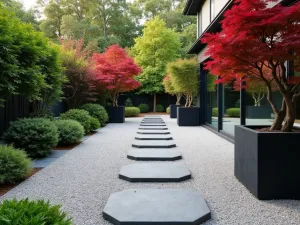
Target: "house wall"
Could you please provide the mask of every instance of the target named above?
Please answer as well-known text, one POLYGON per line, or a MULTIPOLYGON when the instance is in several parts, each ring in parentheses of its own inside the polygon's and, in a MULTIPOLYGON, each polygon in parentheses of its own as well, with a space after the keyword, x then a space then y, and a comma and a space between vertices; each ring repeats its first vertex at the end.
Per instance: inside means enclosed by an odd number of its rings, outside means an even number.
POLYGON ((210 0, 206 0, 203 5, 201 10, 202 20, 202 32, 201 32, 202 34, 209 25, 210 23, 210 0))

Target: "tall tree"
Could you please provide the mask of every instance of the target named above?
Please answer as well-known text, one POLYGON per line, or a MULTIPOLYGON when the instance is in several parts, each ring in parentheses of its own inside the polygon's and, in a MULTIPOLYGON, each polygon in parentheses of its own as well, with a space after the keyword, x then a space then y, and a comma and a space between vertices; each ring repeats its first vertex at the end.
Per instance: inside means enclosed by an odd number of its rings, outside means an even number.
POLYGON ((155 16, 155 18, 145 23, 145 27, 143 30, 143 36, 139 37, 135 39, 135 44, 133 48, 133 53, 135 57, 136 62, 143 68, 143 72, 138 78, 142 83, 142 87, 139 91, 139 93, 153 94, 154 98, 154 111, 156 111, 156 93, 163 92, 163 87, 162 82, 164 77, 166 73, 166 67, 167 63, 172 61, 176 59, 180 55, 178 55, 180 47, 179 35, 171 29, 167 28, 165 22, 161 19, 155 16))
POLYGON ((240 80, 246 78, 263 82, 268 91, 267 98, 272 108, 275 115, 275 119, 270 130, 280 130, 284 132, 291 132, 294 124, 296 112, 295 104, 300 95, 299 83, 296 77, 289 77, 287 71, 285 62, 289 61, 293 62, 295 71, 300 71, 299 57, 300 53, 300 1, 289 7, 278 5, 271 8, 266 6, 272 0, 236 0, 234 5, 230 10, 226 11, 224 20, 222 22, 222 32, 214 34, 207 34, 202 41, 208 45, 208 53, 213 59, 206 64, 206 69, 210 70, 212 74, 220 77, 219 82, 232 82, 232 80, 240 80), (273 98, 272 85, 274 84, 284 98, 280 109, 274 103, 273 98))

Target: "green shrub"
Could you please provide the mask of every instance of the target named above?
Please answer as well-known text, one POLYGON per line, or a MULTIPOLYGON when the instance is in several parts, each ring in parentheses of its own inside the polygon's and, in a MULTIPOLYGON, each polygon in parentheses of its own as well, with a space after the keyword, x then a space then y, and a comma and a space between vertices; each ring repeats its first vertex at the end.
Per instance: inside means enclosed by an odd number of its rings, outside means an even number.
POLYGON ((90 127, 91 131, 94 131, 100 128, 100 126, 101 126, 99 121, 95 118, 91 117, 90 125, 92 125, 90 127))
POLYGON ((24 151, 16 149, 11 146, 7 146, 3 145, 4 146, 0 146, 0 184, 7 183, 15 183, 26 178, 29 174, 31 170, 31 160, 29 159, 24 151))
POLYGON ((148 104, 143 104, 145 103, 141 104, 137 107, 139 108, 141 113, 145 113, 149 112, 149 108, 148 104))
POLYGON ((93 118, 89 115, 88 111, 81 109, 72 109, 63 114, 61 114, 60 118, 66 120, 68 120, 69 119, 78 121, 84 128, 85 133, 87 134, 90 132, 91 128, 91 118, 93 118))
POLYGON ((226 112, 227 116, 232 117, 240 117, 240 108, 230 108, 226 110, 226 112))
POLYGON ((51 152, 52 147, 56 146, 58 142, 58 130, 54 123, 47 119, 37 118, 26 118, 16 121, 12 122, 8 130, 4 136, 4 141, 9 144, 13 144, 17 148, 24 149, 27 154, 32 158, 38 158, 46 156, 51 152))
POLYGON ((125 106, 133 106, 132 100, 129 98, 127 98, 125 102, 125 106))
POLYGON ((83 109, 89 112, 90 116, 94 117, 95 118, 100 122, 100 126, 106 124, 109 118, 106 109, 102 106, 98 104, 95 104, 89 103, 82 106, 80 107, 83 109))
POLYGON ((58 129, 59 137, 59 144, 62 145, 73 144, 79 142, 82 137, 83 137, 84 133, 84 129, 82 125, 78 122, 74 120, 55 120, 54 122, 58 129))
POLYGON ((156 105, 156 112, 164 112, 164 106, 160 104, 156 105))
POLYGON ((170 106, 166 108, 166 112, 169 114, 170 114, 170 106))
POLYGON ((218 115, 218 108, 212 108, 212 116, 217 117, 218 115))
POLYGON ((140 109, 136 107, 125 107, 125 117, 134 117, 139 115, 140 113, 140 109))
POLYGON ((61 206, 57 205, 50 205, 49 201, 40 200, 34 201, 29 201, 28 199, 24 199, 19 201, 15 199, 11 200, 4 200, 0 205, 0 219, 1 225, 14 225, 12 224, 21 225, 72 225, 71 219, 66 216, 68 215, 60 210, 61 206))

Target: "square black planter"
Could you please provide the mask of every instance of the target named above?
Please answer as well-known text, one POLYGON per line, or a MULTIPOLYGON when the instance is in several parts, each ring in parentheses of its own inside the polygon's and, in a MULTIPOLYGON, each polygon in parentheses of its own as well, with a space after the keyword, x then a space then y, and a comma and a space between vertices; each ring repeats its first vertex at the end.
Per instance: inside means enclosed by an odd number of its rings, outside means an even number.
POLYGON ((174 104, 171 104, 170 107, 170 118, 177 118, 177 108, 182 106, 174 104))
POLYGON ((109 122, 112 123, 124 123, 125 121, 125 107, 123 106, 115 106, 117 107, 111 106, 109 106, 106 108, 109 116, 109 122))
POLYGON ((180 126, 199 126, 200 124, 200 107, 178 107, 177 110, 177 124, 180 126))
POLYGON ((256 197, 261 200, 282 199, 300 199, 300 161, 300 149, 299 147, 300 133, 266 132, 259 132, 255 130, 266 126, 235 126, 235 146, 234 173, 237 179, 256 197))

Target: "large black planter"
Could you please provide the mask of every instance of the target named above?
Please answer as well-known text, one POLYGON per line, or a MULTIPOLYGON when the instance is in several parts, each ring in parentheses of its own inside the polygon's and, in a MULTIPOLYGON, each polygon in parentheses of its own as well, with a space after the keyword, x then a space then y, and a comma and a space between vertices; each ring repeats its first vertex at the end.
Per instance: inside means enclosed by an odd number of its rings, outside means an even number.
POLYGON ((273 113, 272 108, 269 106, 247 106, 246 108, 246 112, 247 118, 267 119, 269 118, 271 118, 271 114, 273 113))
POLYGON ((180 126, 199 126, 200 124, 200 107, 188 107, 190 108, 184 107, 178 107, 177 110, 177 124, 180 126))
POLYGON ((170 118, 177 118, 177 108, 181 106, 180 105, 172 104, 170 106, 170 118))
POLYGON ((110 106, 106 108, 109 116, 109 122, 112 123, 124 123, 125 121, 125 107, 123 106, 118 106, 116 107, 110 106))
POLYGON ((300 199, 300 149, 299 147, 300 133, 266 132, 259 132, 255 130, 264 126, 235 126, 235 148, 234 173, 237 179, 256 197, 261 200, 280 199, 300 199))

